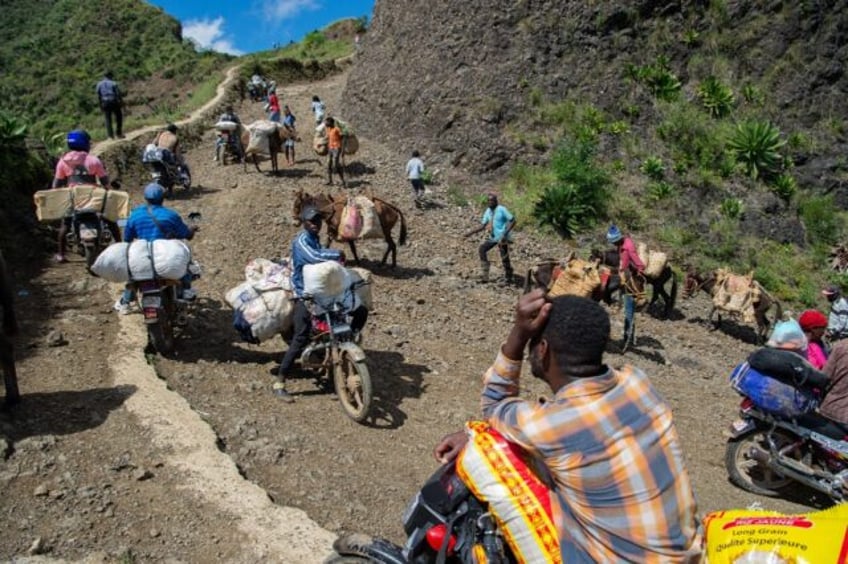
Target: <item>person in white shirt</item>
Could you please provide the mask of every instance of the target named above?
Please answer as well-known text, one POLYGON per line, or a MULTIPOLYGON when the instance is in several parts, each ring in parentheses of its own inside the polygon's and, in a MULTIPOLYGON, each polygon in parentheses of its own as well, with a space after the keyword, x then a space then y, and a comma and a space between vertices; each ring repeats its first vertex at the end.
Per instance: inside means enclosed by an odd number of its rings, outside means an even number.
POLYGON ((316 124, 320 126, 323 122, 325 114, 325 106, 324 104, 317 95, 314 95, 312 99, 311 105, 312 111, 315 117, 316 124))
POLYGON ((406 169, 407 176, 411 183, 412 187, 415 204, 419 206, 425 192, 423 179, 424 169, 424 164, 421 158, 418 150, 413 150, 411 159, 407 162, 406 169))

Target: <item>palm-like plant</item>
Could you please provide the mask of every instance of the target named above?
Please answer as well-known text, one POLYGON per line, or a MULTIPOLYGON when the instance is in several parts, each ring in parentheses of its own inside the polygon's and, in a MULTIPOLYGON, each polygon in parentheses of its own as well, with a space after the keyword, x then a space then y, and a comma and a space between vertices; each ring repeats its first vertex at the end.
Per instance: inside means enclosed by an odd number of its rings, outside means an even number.
POLYGON ((770 177, 778 172, 783 160, 779 151, 785 145, 785 141, 780 138, 780 130, 768 121, 747 121, 738 124, 727 142, 727 147, 734 155, 737 161, 743 165, 747 173, 753 178, 770 177))
POLYGON ((723 84, 714 76, 709 76, 698 86, 698 95, 704 106, 713 117, 723 117, 729 114, 733 107, 735 100, 732 90, 727 86, 723 84))
POLYGON ((28 126, 15 116, 3 111, 0 115, 0 151, 12 149, 20 150, 25 147, 25 142, 28 126))

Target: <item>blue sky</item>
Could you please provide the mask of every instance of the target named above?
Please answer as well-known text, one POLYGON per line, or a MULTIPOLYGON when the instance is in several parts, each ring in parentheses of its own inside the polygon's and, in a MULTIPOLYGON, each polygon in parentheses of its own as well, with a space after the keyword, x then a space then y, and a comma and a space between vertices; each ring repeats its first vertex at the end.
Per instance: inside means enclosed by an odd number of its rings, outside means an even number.
POLYGON ((375 0, 149 0, 150 4, 163 8, 165 12, 181 21, 183 28, 183 36, 194 40, 202 47, 237 55, 271 49, 275 43, 285 45, 292 41, 300 41, 309 32, 320 29, 337 20, 350 17, 357 18, 366 14, 370 22, 375 0))

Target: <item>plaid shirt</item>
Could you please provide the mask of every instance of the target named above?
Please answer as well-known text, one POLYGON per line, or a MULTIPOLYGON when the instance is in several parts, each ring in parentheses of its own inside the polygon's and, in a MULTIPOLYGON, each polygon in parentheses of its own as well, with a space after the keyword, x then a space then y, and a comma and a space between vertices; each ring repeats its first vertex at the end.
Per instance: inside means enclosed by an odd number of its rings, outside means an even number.
POLYGON ((512 361, 499 352, 495 364, 485 373, 482 400, 483 413, 494 428, 544 462, 555 485, 551 493, 554 518, 559 532, 563 562, 699 562, 701 553, 699 524, 696 519, 696 505, 670 409, 658 395, 642 371, 628 366, 619 371, 611 369, 599 376, 577 380, 561 388, 552 400, 540 405, 533 405, 518 398, 521 361, 512 361))

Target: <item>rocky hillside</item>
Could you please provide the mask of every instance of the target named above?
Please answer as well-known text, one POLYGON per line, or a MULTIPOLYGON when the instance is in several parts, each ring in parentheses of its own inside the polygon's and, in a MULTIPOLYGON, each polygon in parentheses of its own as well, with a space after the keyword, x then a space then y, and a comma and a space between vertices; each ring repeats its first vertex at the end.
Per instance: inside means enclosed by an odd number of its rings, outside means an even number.
MULTIPOLYGON (((741 269, 760 268, 755 259, 763 238, 815 251, 814 264, 823 264, 824 249, 844 235, 845 216, 832 210, 848 208, 848 173, 845 96, 848 91, 845 63, 848 58, 848 1, 754 3, 732 1, 599 3, 531 0, 500 2, 435 0, 424 5, 407 0, 377 3, 365 46, 344 93, 344 110, 366 134, 388 139, 404 154, 419 147, 437 168, 469 174, 463 182, 491 186, 507 179, 517 163, 548 165, 565 135, 580 136, 589 131, 597 140, 600 165, 613 174, 616 191, 606 213, 597 214, 596 226, 609 219, 672 249, 677 257, 707 256, 702 266, 729 264, 741 269), (746 157, 738 152, 729 158, 728 141, 743 123, 774 124, 774 177, 770 180, 739 164, 746 157)), ((809 303, 816 282, 793 280, 781 292, 791 300, 801 294, 809 303)), ((785 273, 762 273, 765 278, 785 280, 785 273)), ((512 178, 520 194, 528 185, 512 178)))
POLYGON ((767 98, 765 110, 786 132, 802 131, 816 138, 831 132, 834 143, 799 163, 799 167, 819 179, 825 188, 844 187, 834 173, 836 156, 846 152, 844 98, 848 88, 845 65, 848 54, 848 1, 750 3, 746 2, 633 2, 628 4, 525 0, 500 4, 497 8, 482 0, 459 1, 437 0, 422 5, 408 1, 377 3, 364 51, 345 92, 345 112, 357 115, 361 129, 382 134, 405 146, 420 138, 429 151, 443 153, 451 163, 477 173, 498 170, 517 158, 534 158, 534 149, 510 138, 510 128, 533 110, 533 98, 584 100, 622 117, 627 105, 635 102, 625 77, 627 65, 643 65, 665 56, 689 97, 696 82, 711 74, 725 77, 738 93, 747 84, 755 85, 767 98))

